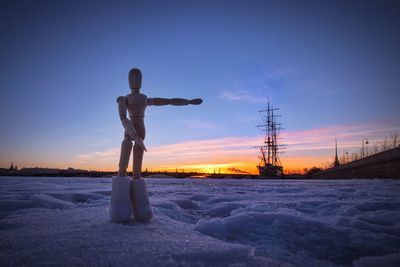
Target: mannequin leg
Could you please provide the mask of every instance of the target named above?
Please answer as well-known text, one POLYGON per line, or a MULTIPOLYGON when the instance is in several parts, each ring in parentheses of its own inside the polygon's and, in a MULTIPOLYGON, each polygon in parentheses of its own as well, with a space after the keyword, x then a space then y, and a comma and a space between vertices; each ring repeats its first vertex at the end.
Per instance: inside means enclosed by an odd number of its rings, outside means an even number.
POLYGON ((130 196, 131 186, 131 178, 127 176, 123 177, 117 176, 112 177, 112 192, 111 197, 110 214, 110 218, 112 222, 118 222, 116 223, 126 222, 130 220, 132 215, 132 209, 130 196))
MULTIPOLYGON (((135 145, 133 149, 134 158, 133 161, 133 167, 134 173, 133 177, 131 184, 131 197, 133 212, 135 219, 141 221, 147 221, 152 218, 154 213, 150 203, 148 194, 147 189, 147 184, 145 179, 141 178, 141 171, 142 167, 143 155, 144 151, 139 146, 135 145)), ((145 136, 145 128, 142 122, 135 125, 135 129, 136 129, 140 137, 144 140, 145 136)))
MULTIPOLYGON (((135 144, 133 150, 133 178, 136 179, 140 179, 141 177, 142 164, 143 158, 144 150, 135 144)), ((136 125, 135 123, 135 128, 137 132, 142 139, 143 141, 145 138, 145 133, 146 135, 145 127, 143 121, 139 121, 136 125)))
POLYGON ((134 177, 131 183, 131 197, 133 212, 135 219, 141 221, 147 221, 152 218, 154 213, 150 203, 148 194, 147 189, 147 184, 145 179, 141 178, 141 173, 143 154, 144 151, 138 146, 134 145, 134 177))
POLYGON ((132 141, 126 135, 125 137, 121 144, 121 151, 120 156, 119 167, 118 176, 127 176, 127 169, 129 162, 130 154, 132 150, 132 141))
POLYGON ((112 189, 110 211, 110 217, 112 222, 118 222, 116 223, 126 222, 130 220, 132 215, 132 209, 130 197, 131 183, 131 178, 127 176, 127 169, 129 161, 130 154, 132 149, 132 142, 129 137, 125 136, 124 140, 122 141, 118 176, 112 177, 112 189))
POLYGON ((154 213, 150 203, 148 194, 147 189, 147 184, 145 179, 141 178, 139 179, 132 179, 131 184, 131 197, 133 212, 133 214, 136 220, 143 221, 148 221, 152 218, 154 213))
POLYGON ((144 150, 138 146, 136 145, 134 145, 133 154, 133 166, 134 176, 133 174, 134 179, 138 179, 141 178, 141 173, 142 165, 144 150))

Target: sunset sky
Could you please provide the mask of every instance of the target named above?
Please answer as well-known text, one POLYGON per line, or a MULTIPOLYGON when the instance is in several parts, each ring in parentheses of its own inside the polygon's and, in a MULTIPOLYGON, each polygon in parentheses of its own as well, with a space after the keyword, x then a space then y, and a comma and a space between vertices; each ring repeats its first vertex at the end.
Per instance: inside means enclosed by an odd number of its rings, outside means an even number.
POLYGON ((256 173, 258 151, 253 147, 262 143, 262 136, 255 126, 262 121, 258 111, 266 107, 268 99, 279 111, 283 125, 282 142, 287 145, 281 159, 285 169, 292 170, 315 166, 324 166, 333 159, 335 137, 338 141, 339 155, 360 151, 362 138, 368 138, 370 146, 377 144, 396 130, 400 132, 400 6, 397 1, 232 1, 11 1, 0 1, 0 28, 2 39, 0 43, 0 126, 0 167, 9 167, 11 162, 21 167, 47 167, 116 170, 123 133, 117 110, 116 97, 130 93, 127 78, 130 68, 139 67, 143 74, 142 92, 150 97, 202 98, 205 102, 198 106, 180 106, 148 107, 145 120, 147 129, 144 167, 153 170, 189 170, 256 173))

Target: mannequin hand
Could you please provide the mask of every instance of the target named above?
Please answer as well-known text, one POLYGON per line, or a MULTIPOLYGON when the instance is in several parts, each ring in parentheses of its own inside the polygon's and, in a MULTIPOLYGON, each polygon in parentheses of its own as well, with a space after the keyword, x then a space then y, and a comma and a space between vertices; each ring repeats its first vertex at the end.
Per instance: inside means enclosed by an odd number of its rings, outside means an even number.
POLYGON ((143 150, 147 152, 147 150, 142 139, 138 136, 136 136, 134 140, 135 141, 135 145, 137 145, 143 149, 143 150))
POLYGON ((196 105, 198 105, 202 103, 204 101, 202 99, 198 98, 197 99, 193 99, 189 101, 189 104, 196 105))

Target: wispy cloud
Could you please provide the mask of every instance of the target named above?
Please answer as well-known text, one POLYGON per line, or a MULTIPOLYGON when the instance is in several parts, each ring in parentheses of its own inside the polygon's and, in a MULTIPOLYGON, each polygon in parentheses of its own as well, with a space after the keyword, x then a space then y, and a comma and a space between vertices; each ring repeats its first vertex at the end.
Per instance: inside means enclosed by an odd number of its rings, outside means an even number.
POLYGON ((112 148, 102 151, 96 151, 87 153, 77 154, 76 157, 78 162, 93 161, 91 160, 100 161, 114 160, 117 155, 118 157, 118 155, 120 148, 118 147, 114 147, 116 148, 112 148))
POLYGON ((293 74, 294 70, 293 68, 287 67, 278 67, 267 73, 266 78, 267 80, 271 80, 280 79, 286 78, 292 74, 293 74))
POLYGON ((182 120, 182 122, 186 127, 194 129, 211 130, 218 130, 226 128, 222 125, 211 121, 207 121, 196 119, 191 119, 189 120, 182 120))
POLYGON ((232 82, 231 88, 227 89, 221 91, 219 97, 227 101, 235 102, 261 103, 265 104, 269 100, 268 97, 272 98, 275 97, 276 91, 277 90, 276 85, 277 81, 282 81, 288 79, 291 74, 293 73, 293 69, 286 67, 279 67, 274 69, 269 72, 250 79, 242 83, 236 82, 232 82), (275 86, 271 85, 275 84, 275 86))
POLYGON ((400 129, 400 124, 393 126, 393 122, 390 123, 386 122, 372 122, 368 123, 347 125, 334 125, 326 127, 306 130, 290 131, 285 132, 281 135, 284 139, 283 143, 286 143, 288 147, 288 151, 305 150, 330 149, 333 147, 335 137, 338 141, 340 148, 352 148, 361 146, 361 140, 364 138, 368 138, 372 142, 376 142, 381 141, 384 137, 389 135, 392 131, 400 129))
POLYGON ((221 98, 228 101, 237 101, 253 103, 265 103, 268 101, 268 97, 262 97, 262 95, 265 95, 265 92, 262 93, 248 90, 234 90, 230 91, 224 91, 218 96, 221 98))

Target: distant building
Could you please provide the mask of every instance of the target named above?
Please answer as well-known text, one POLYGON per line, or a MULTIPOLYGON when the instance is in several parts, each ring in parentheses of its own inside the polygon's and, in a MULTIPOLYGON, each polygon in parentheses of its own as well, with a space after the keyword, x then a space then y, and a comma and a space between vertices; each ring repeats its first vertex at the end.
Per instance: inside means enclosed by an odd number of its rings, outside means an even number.
POLYGON ((1 176, 5 176, 9 174, 9 169, 7 168, 0 168, 0 174, 1 176))
POLYGON ((67 175, 67 176, 76 175, 88 174, 90 172, 87 170, 79 169, 75 169, 70 167, 69 168, 65 170, 61 170, 60 173, 67 175))
POLYGON ((21 171, 24 176, 35 175, 56 175, 60 174, 60 169, 54 168, 41 168, 36 167, 32 168, 22 168, 21 171))
POLYGON ((11 162, 11 164, 9 168, 2 168, 0 171, 0 175, 3 176, 13 176, 20 175, 20 171, 18 171, 18 168, 15 164, 15 167, 13 162, 11 162))
POLYGON ((340 163, 338 159, 337 146, 337 139, 335 139, 335 154, 334 167, 340 166, 340 163))

